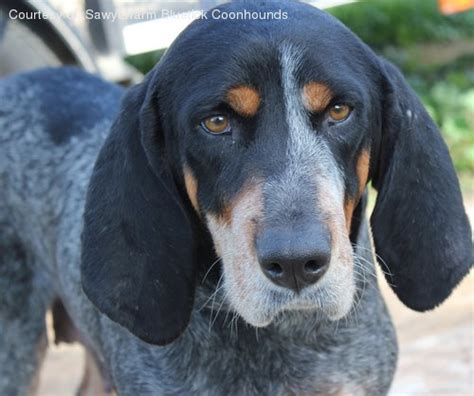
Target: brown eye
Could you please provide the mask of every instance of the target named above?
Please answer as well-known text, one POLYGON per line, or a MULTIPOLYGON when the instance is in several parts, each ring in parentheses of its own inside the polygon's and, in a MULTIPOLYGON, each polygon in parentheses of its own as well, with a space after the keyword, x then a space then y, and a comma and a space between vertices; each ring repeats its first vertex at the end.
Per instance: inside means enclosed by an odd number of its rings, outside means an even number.
POLYGON ((230 123, 228 117, 224 115, 214 115, 203 120, 201 124, 209 133, 216 134, 221 134, 230 131, 230 123))
POLYGON ((329 115, 332 120, 338 122, 342 121, 346 119, 347 119, 351 112, 351 108, 347 105, 343 104, 334 104, 329 110, 329 115))

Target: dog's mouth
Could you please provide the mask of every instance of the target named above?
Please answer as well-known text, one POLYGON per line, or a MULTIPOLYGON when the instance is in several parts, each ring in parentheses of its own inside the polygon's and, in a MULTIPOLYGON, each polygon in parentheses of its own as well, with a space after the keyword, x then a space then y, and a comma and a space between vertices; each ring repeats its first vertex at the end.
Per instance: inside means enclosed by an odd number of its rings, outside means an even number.
POLYGON ((275 319, 284 317, 285 313, 303 311, 328 320, 332 321, 340 319, 348 314, 352 306, 354 300, 355 286, 352 278, 348 276, 348 281, 343 280, 336 283, 330 280, 313 288, 307 288, 298 293, 292 291, 282 290, 260 290, 235 303, 235 301, 229 301, 237 313, 247 322, 256 327, 265 327, 272 323, 275 319))
MULTIPOLYGON (((348 237, 341 232, 330 232, 329 245, 322 242, 320 238, 301 245, 300 241, 294 242, 293 234, 288 238, 280 238, 276 244, 270 243, 267 252, 247 234, 238 232, 252 222, 247 221, 248 213, 229 225, 223 225, 211 217, 208 217, 210 229, 213 235, 217 252, 221 260, 221 277, 215 289, 210 291, 209 305, 213 311, 227 310, 241 317, 249 324, 256 327, 265 327, 287 312, 309 311, 332 320, 340 319, 350 311, 354 298, 355 291, 353 250, 348 237), (296 245, 300 251, 309 251, 312 257, 323 257, 314 255, 314 245, 320 251, 329 246, 330 250, 319 263, 325 268, 308 275, 301 272, 314 270, 312 263, 305 255, 301 261, 301 255, 293 262, 295 255, 285 256, 285 251, 291 251, 296 245), (277 263, 285 271, 290 271, 282 281, 274 278, 269 274, 260 254, 263 250, 268 255, 270 264, 277 263), (296 282, 290 281, 293 276, 296 282)), ((272 234, 270 240, 279 239, 272 234)))
MULTIPOLYGON (((222 266, 222 274, 218 283, 207 290, 206 295, 199 303, 201 308, 206 307, 215 318, 219 313, 225 313, 226 318, 238 316, 252 326, 260 328, 265 327, 282 318, 288 313, 300 312, 331 321, 340 319, 350 312, 354 300, 355 286, 351 266, 332 264, 321 281, 314 285, 303 289, 297 292, 276 285, 271 282, 259 271, 254 271, 251 276, 241 277, 238 271, 228 270, 235 267, 232 263, 223 261, 222 266)), ((243 267, 251 268, 255 266, 255 262, 247 262, 243 267)))
POLYGON ((268 309, 258 312, 254 312, 249 315, 248 312, 239 312, 240 316, 242 316, 246 322, 255 327, 266 327, 276 320, 284 318, 285 314, 291 312, 304 311, 308 313, 314 313, 314 315, 321 315, 330 319, 330 315, 327 315, 323 308, 323 304, 320 297, 316 296, 312 298, 304 298, 300 297, 288 298, 283 298, 280 300, 273 295, 274 301, 268 309))

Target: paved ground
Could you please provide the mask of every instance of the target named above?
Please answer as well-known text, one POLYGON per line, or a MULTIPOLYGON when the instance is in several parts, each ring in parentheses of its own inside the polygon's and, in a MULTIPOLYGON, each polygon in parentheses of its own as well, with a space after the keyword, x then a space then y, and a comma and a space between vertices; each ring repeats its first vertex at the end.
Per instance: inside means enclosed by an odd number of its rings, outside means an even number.
MULTIPOLYGON (((408 310, 399 302, 383 280, 380 283, 397 328, 400 346, 399 367, 392 387, 391 396, 474 396, 474 273, 471 273, 454 292, 449 301, 433 312, 422 314, 408 310)), ((42 374, 39 391, 39 396, 72 396, 79 383, 84 359, 83 352, 79 346, 61 346, 50 347, 42 374)), ((474 223, 474 196, 466 200, 466 202, 472 225, 474 223)))

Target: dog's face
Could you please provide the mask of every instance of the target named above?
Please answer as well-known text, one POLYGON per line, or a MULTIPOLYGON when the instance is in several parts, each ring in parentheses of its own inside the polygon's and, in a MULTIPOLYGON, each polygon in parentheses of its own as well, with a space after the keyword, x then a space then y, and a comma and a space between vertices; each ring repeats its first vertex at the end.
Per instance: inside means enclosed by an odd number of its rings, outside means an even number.
POLYGON ((172 97, 164 93, 160 106, 165 107, 164 112, 175 116, 169 123, 177 127, 170 133, 179 136, 180 161, 189 199, 212 235, 217 254, 222 258, 223 288, 234 309, 253 326, 266 326, 283 309, 318 309, 334 320, 344 316, 350 309, 354 292, 353 257, 349 236, 353 211, 363 192, 368 178, 373 130, 381 128, 375 115, 380 100, 375 77, 366 75, 370 60, 364 58, 361 44, 349 33, 333 25, 322 34, 324 27, 312 22, 310 14, 300 21, 297 35, 290 27, 295 24, 290 13, 288 22, 253 21, 247 33, 243 33, 245 21, 229 23, 205 21, 209 29, 185 35, 167 54, 174 83, 172 97), (185 51, 187 64, 179 66, 172 60, 185 51), (197 48, 188 46, 187 41, 199 36, 197 48))
MULTIPOLYGON (((467 269, 466 236, 470 235, 450 159, 438 135, 429 136, 431 147, 424 147, 423 129, 433 124, 395 69, 385 64, 340 23, 310 6, 291 2, 263 4, 245 3, 245 9, 269 12, 286 6, 288 20, 203 20, 193 23, 176 41, 142 86, 130 93, 114 131, 98 162, 86 208, 85 253, 85 290, 102 310, 146 340, 163 344, 176 337, 188 322, 195 276, 192 217, 207 227, 217 255, 222 258, 222 281, 226 297, 235 311, 253 326, 265 326, 284 310, 317 310, 331 319, 339 319, 350 311, 355 290, 354 260, 351 242, 353 216, 369 179, 380 189, 375 216, 372 221, 377 249, 391 265, 391 282, 399 283, 396 293, 409 305, 421 310, 440 302, 467 269), (434 176, 451 180, 453 208, 439 212, 439 220, 444 222, 449 211, 456 224, 444 224, 459 237, 453 267, 463 261, 462 270, 452 277, 449 269, 433 276, 449 277, 449 286, 426 291, 409 283, 427 273, 418 262, 433 261, 428 248, 421 257, 413 238, 422 234, 415 228, 410 236, 407 229, 425 225, 426 248, 443 240, 425 219, 414 221, 409 205, 401 205, 404 194, 416 193, 411 201, 423 213, 423 196, 431 198, 437 207, 444 204, 446 194, 430 187, 434 176), (104 203, 99 186, 113 177, 130 180, 119 199, 104 203), (133 206, 132 214, 110 213, 109 234, 92 235, 98 216, 103 222, 111 208, 133 206), (177 325, 149 323, 144 325, 136 316, 170 316, 169 300, 179 307, 171 312, 177 325), (129 167, 118 173, 110 157, 123 161, 115 151, 131 145, 125 160, 129 167), (426 185, 404 174, 402 167, 411 164, 430 181, 426 185), (124 294, 129 297, 120 313, 113 302, 124 294), (404 262, 416 261, 420 274, 411 265, 397 267, 402 252, 404 262), (434 149, 441 161, 435 165, 425 160, 434 149), (105 298, 94 291, 108 289, 116 278, 114 290, 105 298), (107 245, 111 253, 87 249, 92 245, 107 245), (149 277, 160 284, 159 293, 144 280, 149 277), (129 292, 134 282, 126 276, 143 286, 139 292, 129 292), (120 274, 107 266, 121 261, 120 274), (125 117, 126 112, 141 112, 135 119, 125 117), (88 288, 87 280, 94 277, 106 285, 98 285, 95 279, 88 288), (118 255, 128 245, 127 260, 118 255), (398 138, 399 134, 411 132, 410 138, 398 138), (187 215, 187 205, 195 212, 187 215)), ((240 9, 243 2, 222 6, 228 12, 240 9)))
MULTIPOLYGON (((280 311, 288 309, 318 309, 334 320, 342 317, 350 309, 354 292, 353 259, 349 236, 353 210, 362 195, 368 178, 370 158, 371 131, 380 127, 376 121, 369 122, 379 99, 372 81, 353 66, 354 58, 348 55, 344 36, 330 38, 308 31, 307 42, 292 39, 283 26, 272 39, 266 38, 264 26, 227 44, 229 48, 219 50, 217 40, 228 32, 219 33, 222 24, 216 23, 211 34, 200 38, 215 55, 203 58, 199 51, 188 53, 194 70, 179 69, 174 78, 182 84, 174 89, 173 108, 180 109, 171 123, 179 128, 171 132, 179 136, 180 159, 187 193, 192 204, 211 233, 217 253, 222 259, 223 288, 234 309, 253 326, 266 326, 280 311)), ((358 46, 356 40, 349 36, 352 50, 358 46)), ((179 46, 171 51, 184 51, 179 46)))

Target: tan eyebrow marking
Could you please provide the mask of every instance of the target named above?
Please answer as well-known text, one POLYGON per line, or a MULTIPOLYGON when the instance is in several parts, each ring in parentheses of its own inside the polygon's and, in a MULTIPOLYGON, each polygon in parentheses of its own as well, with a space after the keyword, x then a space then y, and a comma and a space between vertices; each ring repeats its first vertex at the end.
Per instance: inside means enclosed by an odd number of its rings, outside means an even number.
POLYGON ((186 191, 192 205, 198 214, 199 214, 199 206, 197 198, 197 194, 198 186, 197 181, 188 166, 184 166, 183 169, 185 184, 186 191))
POLYGON ((304 105, 309 111, 314 112, 321 112, 327 107, 330 102, 332 98, 332 94, 330 88, 326 84, 317 82, 310 82, 305 84, 303 88, 303 101, 304 105))
POLYGON ((243 116, 248 117, 254 116, 257 112, 261 102, 261 98, 259 93, 253 88, 248 86, 240 86, 232 88, 228 91, 226 99, 228 103, 235 111, 243 116))

